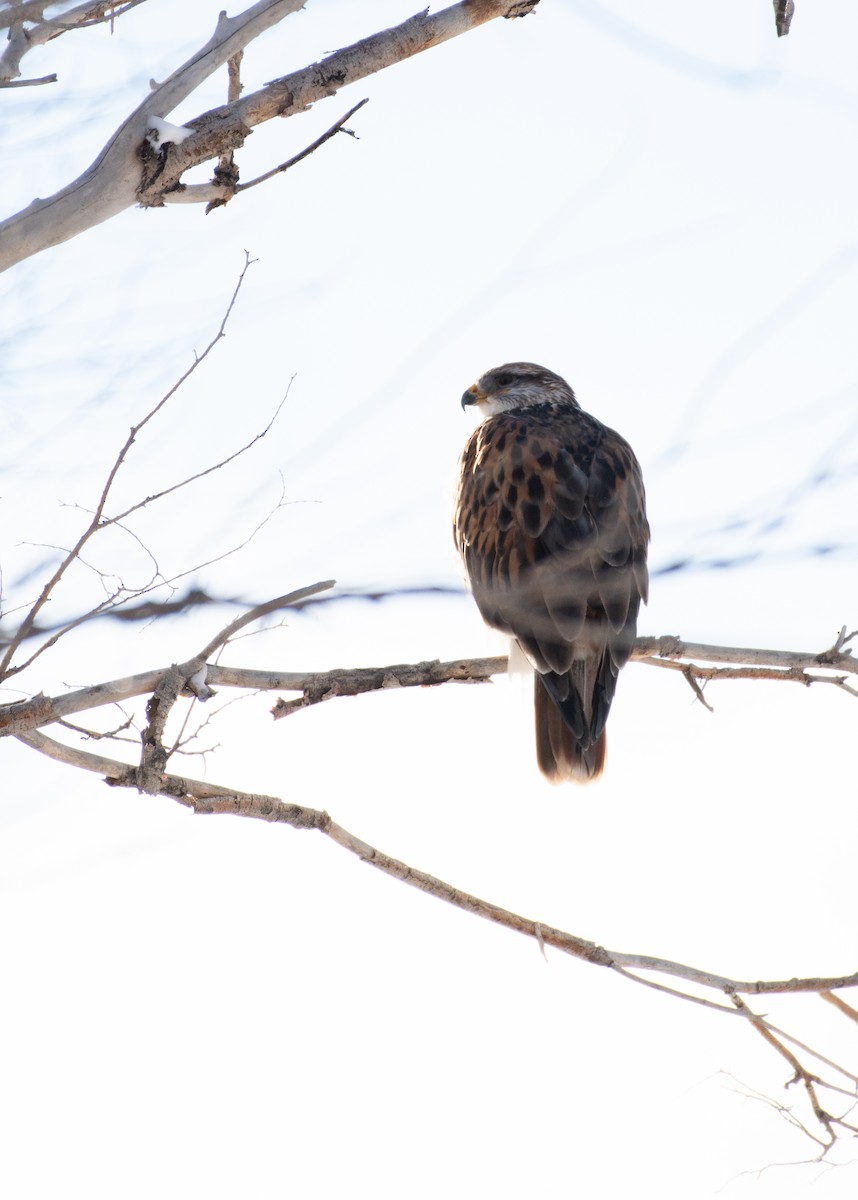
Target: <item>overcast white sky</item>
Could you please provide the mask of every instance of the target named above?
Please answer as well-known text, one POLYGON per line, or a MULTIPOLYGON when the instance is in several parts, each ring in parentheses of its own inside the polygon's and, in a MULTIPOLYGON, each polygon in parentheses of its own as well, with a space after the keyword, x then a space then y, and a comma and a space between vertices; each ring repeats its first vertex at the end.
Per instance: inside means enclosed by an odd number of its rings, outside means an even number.
MULTIPOLYGON (((223 555, 285 501, 242 551, 189 575, 212 593, 253 603, 330 576, 345 590, 462 584, 449 530, 455 464, 470 427, 458 397, 482 371, 507 359, 535 359, 569 378, 583 406, 628 437, 644 467, 652 528, 652 597, 639 631, 731 645, 820 650, 858 622, 856 521, 858 10, 846 0, 800 0, 790 37, 777 40, 770 0, 542 1, 532 18, 492 24, 350 88, 298 118, 258 128, 237 158, 245 180, 294 154, 366 95, 352 128, 295 169, 207 217, 194 206, 130 212, 2 276, 1 538, 5 607, 31 600, 56 551, 74 540, 124 436, 215 333, 248 251, 255 259, 222 344, 135 446, 118 486, 117 509, 227 455, 263 428, 292 381, 279 421, 251 455, 139 517, 132 531, 91 552, 93 565, 139 583, 157 562, 168 576, 223 555)), ((124 794, 7 742, 0 779, 0 951, 3 963, 0 1187, 8 1197, 430 1197, 855 1197, 858 1153, 845 1144, 838 1169, 765 1166, 812 1157, 813 1147, 752 1092, 783 1101, 788 1068, 743 1025, 549 952, 379 875, 316 835, 224 818, 198 819, 166 800, 124 794)), ((528 705, 507 682, 339 700, 273 725, 270 694, 228 706, 203 736, 217 750, 178 769, 320 807, 369 843, 480 896, 615 949, 669 957, 745 979, 843 973, 856 969, 854 699, 833 688, 731 683, 709 688, 710 715, 678 676, 635 664, 624 673, 610 721, 607 774, 587 791, 549 788, 536 772, 528 705)), ((106 29, 68 34, 24 60, 31 75, 59 72, 58 85, 2 93, 3 216, 79 175, 133 105, 210 36, 220 4, 151 0, 106 29)), ((228 648, 224 662, 315 669, 504 652, 465 594, 331 605, 228 648)), ((144 628, 98 624, 66 639, 2 695, 60 691, 186 658, 237 610, 226 608, 144 628)), ((313 1, 246 52, 242 74, 249 89, 412 14, 407 0, 313 1)), ((775 1021, 857 1069, 855 1033, 815 996, 766 1004, 775 1021)), ((101 594, 98 574, 83 567, 51 608, 72 615, 101 594)), ((224 100, 221 75, 170 117, 180 122, 224 100)))

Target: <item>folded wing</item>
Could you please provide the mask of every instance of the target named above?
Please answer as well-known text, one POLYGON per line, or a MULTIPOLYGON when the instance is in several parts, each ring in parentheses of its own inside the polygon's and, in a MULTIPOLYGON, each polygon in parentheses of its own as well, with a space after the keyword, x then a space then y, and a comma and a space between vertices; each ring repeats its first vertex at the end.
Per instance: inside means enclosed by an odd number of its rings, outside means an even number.
POLYGON ((489 624, 514 635, 536 670, 537 753, 542 769, 549 777, 588 779, 598 774, 604 762, 604 730, 619 671, 631 654, 640 604, 647 596, 646 554, 649 537, 640 467, 625 439, 573 405, 561 413, 556 405, 545 410, 511 411, 488 419, 473 433, 462 458, 455 532, 480 612, 489 624))

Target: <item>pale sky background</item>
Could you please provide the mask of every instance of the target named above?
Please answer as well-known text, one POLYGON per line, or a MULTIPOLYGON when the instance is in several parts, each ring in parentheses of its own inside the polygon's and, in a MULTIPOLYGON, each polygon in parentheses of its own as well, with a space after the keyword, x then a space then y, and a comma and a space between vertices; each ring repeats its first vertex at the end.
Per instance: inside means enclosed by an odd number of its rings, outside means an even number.
MULTIPOLYGON (((124 437, 215 333, 248 251, 255 257, 224 342, 135 445, 116 492, 122 507, 222 458, 261 431, 292 381, 280 419, 250 455, 134 519, 132 532, 91 546, 86 561, 135 585, 159 569, 250 604, 329 576, 344 590, 462 584, 449 530, 455 464, 471 426, 458 397, 487 367, 530 358, 568 377, 584 407, 628 437, 644 467, 652 528, 652 595, 639 632, 733 645, 821 650, 858 621, 856 554, 858 9, 846 0, 800 0, 790 37, 777 40, 770 0, 542 1, 534 17, 489 25, 347 89, 300 117, 259 127, 237 158, 244 180, 293 155, 366 95, 351 128, 298 167, 207 217, 195 205, 128 213, 3 275, 1 519, 4 608, 31 601, 57 552, 74 540, 124 437), (245 540, 283 496, 285 503, 239 553, 196 569, 245 540)), ((771 1166, 813 1157, 814 1147, 753 1093, 786 1103, 788 1068, 742 1022, 648 990, 468 916, 379 874, 317 835, 228 818, 196 818, 170 801, 121 792, 7 741, 0 780, 1 1192, 10 1197, 472 1197, 855 1198, 858 1143, 844 1143, 826 1166, 771 1166)), ((527 703, 507 681, 343 699, 272 724, 272 697, 218 693, 202 741, 217 748, 174 769, 322 808, 370 844, 486 899, 619 950, 665 956, 742 978, 854 972, 857 958, 855 700, 833 688, 727 683, 709 687, 710 715, 677 675, 634 664, 623 675, 609 725, 609 768, 589 790, 552 789, 537 775, 527 703)), ((24 59, 28 75, 58 71, 58 85, 2 92, 3 215, 55 190, 82 172, 130 109, 211 35, 220 3, 150 1, 107 29, 70 34, 24 59)), ((505 652, 466 595, 330 604, 230 646, 222 661, 291 671, 505 652)), ((61 691, 187 658, 239 610, 225 607, 145 628, 100 622, 65 639, 2 695, 61 691)), ((242 78, 250 89, 412 14, 413 2, 314 0, 246 51, 242 78)), ((858 1033, 815 996, 758 1005, 792 1032, 858 1070, 858 1033)), ((103 595, 96 571, 81 567, 51 604, 51 617, 74 615, 103 595)), ((185 120, 225 99, 225 71, 169 118, 185 120)), ((105 711, 91 727, 112 728, 122 717, 105 711)))

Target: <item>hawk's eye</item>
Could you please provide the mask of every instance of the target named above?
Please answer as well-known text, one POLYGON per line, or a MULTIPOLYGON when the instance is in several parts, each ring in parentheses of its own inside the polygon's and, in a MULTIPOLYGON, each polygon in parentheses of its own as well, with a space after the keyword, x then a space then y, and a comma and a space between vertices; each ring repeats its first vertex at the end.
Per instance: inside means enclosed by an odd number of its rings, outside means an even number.
POLYGON ((509 386, 515 382, 515 376, 508 372, 500 372, 495 377, 495 383, 498 388, 503 388, 509 386))

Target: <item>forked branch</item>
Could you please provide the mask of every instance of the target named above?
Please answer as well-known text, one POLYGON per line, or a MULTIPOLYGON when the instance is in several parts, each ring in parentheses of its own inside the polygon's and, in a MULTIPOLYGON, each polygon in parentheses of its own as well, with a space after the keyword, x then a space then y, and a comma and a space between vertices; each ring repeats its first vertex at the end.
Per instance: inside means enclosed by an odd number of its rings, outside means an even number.
MULTIPOLYGON (((0 225, 0 270, 71 238, 134 205, 159 206, 183 188, 183 175, 192 167, 211 160, 231 162, 230 156, 262 122, 299 113, 348 85, 496 19, 527 15, 539 0, 462 0, 434 14, 425 9, 397 26, 372 35, 319 61, 188 120, 173 140, 157 132, 159 125, 216 70, 237 57, 253 40, 303 6, 303 0, 260 0, 233 18, 222 12, 213 35, 191 58, 150 91, 112 135, 92 165, 80 177, 48 199, 39 199, 0 225)), ((204 196, 196 192, 193 198, 224 202, 234 193, 234 181, 214 179, 204 196)))
MULTIPOLYGON (((390 876, 458 908, 533 939, 543 953, 546 945, 589 963, 615 971, 623 977, 722 1013, 743 1018, 789 1063, 795 1080, 803 1085, 822 1136, 807 1132, 825 1153, 834 1145, 839 1132, 858 1132, 846 1118, 858 1095, 858 1074, 814 1050, 751 1009, 741 996, 814 991, 829 999, 837 989, 858 987, 858 972, 838 977, 759 981, 744 981, 665 959, 610 950, 593 941, 524 916, 462 890, 430 874, 391 857, 337 824, 326 811, 216 784, 165 773, 156 777, 151 735, 156 722, 152 718, 146 732, 140 768, 62 744, 35 730, 18 735, 21 742, 55 759, 101 774, 110 785, 130 787, 149 793, 170 797, 199 814, 230 814, 322 832, 343 849, 390 876), (819 1100, 820 1086, 844 1100, 844 1113, 832 1114, 819 1100), (829 1080, 810 1070, 787 1042, 826 1067, 832 1074, 829 1080), (659 983, 637 974, 641 971, 685 981, 685 990, 659 983), (731 1005, 705 995, 705 991, 728 997, 731 1005), (704 995, 686 989, 700 988, 704 995)), ((176 672, 166 684, 173 699, 179 682, 176 672)))

